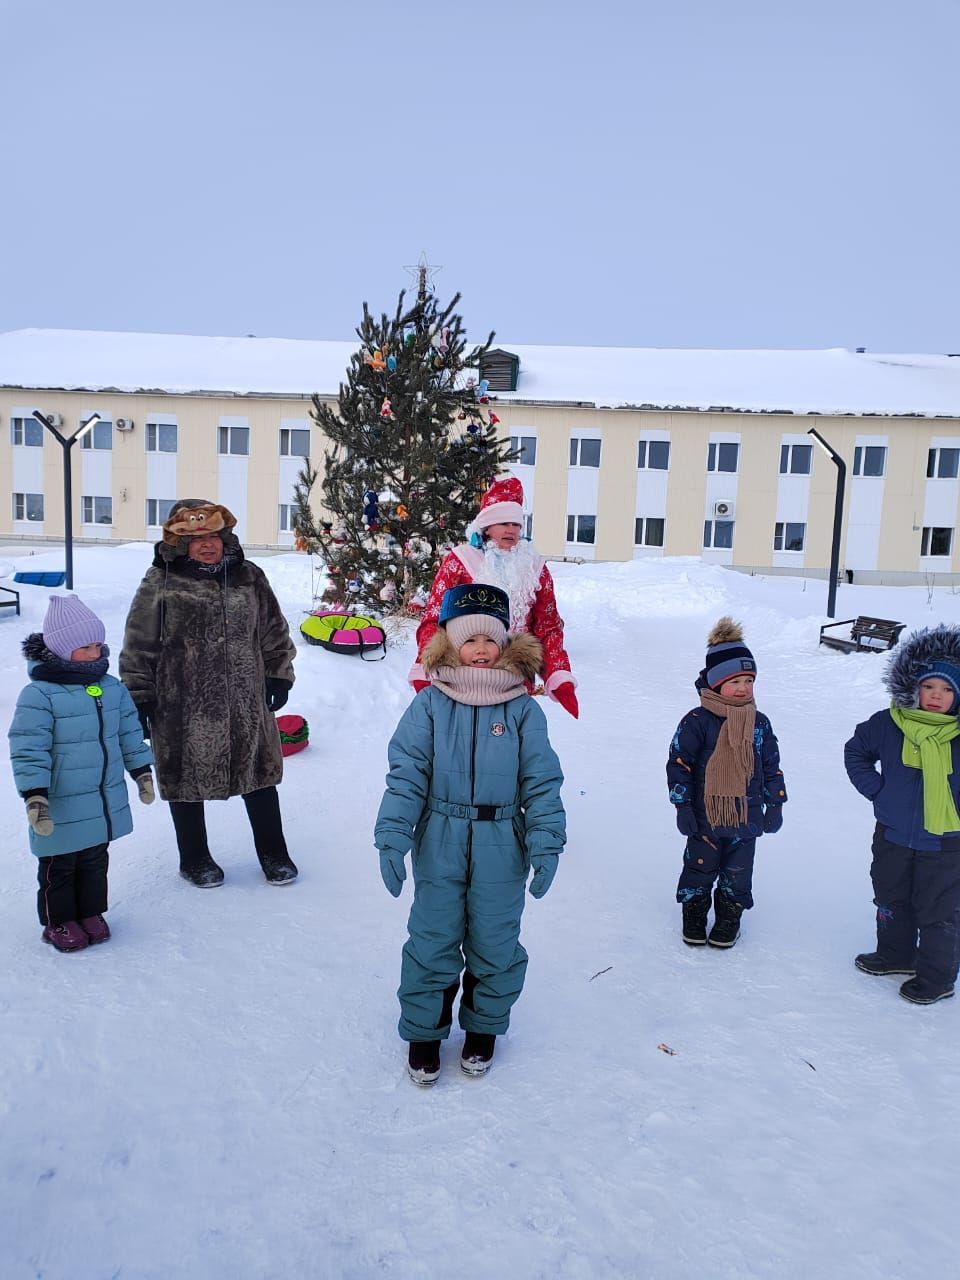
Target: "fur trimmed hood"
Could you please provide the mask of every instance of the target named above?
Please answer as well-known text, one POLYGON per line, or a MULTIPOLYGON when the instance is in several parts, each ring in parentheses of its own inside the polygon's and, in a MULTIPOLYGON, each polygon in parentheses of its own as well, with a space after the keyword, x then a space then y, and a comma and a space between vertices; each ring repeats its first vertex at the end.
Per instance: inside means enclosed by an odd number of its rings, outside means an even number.
MULTIPOLYGON (((532 634, 523 633, 508 641, 493 669, 500 669, 508 671, 525 681, 533 681, 543 663, 543 652, 540 643, 532 634)), ((428 675, 433 675, 441 667, 461 667, 458 652, 450 641, 444 628, 440 628, 431 639, 422 656, 422 664, 428 675)))
POLYGON ((960 669, 960 626, 938 625, 931 628, 925 628, 910 634, 894 651, 887 665, 883 679, 895 705, 902 708, 916 708, 918 704, 918 691, 920 682, 937 664, 945 663, 960 669))

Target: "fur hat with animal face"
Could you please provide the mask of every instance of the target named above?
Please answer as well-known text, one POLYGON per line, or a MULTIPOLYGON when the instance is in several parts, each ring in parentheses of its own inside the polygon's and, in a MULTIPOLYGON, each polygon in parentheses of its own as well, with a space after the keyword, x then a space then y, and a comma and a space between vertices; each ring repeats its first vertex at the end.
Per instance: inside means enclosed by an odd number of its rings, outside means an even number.
POLYGON ((201 499, 179 500, 173 507, 167 520, 162 526, 163 534, 159 549, 163 558, 169 560, 186 554, 191 539, 206 534, 218 534, 226 545, 239 545, 235 536, 230 533, 237 523, 236 518, 225 506, 201 499))

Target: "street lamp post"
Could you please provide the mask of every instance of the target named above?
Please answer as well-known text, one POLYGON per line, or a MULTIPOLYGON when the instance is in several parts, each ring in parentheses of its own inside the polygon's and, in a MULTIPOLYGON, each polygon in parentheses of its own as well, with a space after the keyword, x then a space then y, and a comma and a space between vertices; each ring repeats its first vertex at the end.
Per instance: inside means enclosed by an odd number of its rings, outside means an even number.
POLYGON ((839 563, 846 471, 846 463, 827 441, 815 429, 810 428, 807 433, 813 436, 822 449, 830 456, 837 468, 834 517, 828 591, 827 616, 834 619, 836 613, 836 601, 839 570, 839 563))
POLYGON ((65 548, 65 584, 68 590, 73 588, 72 493, 71 449, 76 442, 89 433, 100 419, 99 414, 94 413, 76 432, 68 436, 61 433, 47 417, 35 410, 31 415, 58 440, 63 452, 64 524, 65 548))

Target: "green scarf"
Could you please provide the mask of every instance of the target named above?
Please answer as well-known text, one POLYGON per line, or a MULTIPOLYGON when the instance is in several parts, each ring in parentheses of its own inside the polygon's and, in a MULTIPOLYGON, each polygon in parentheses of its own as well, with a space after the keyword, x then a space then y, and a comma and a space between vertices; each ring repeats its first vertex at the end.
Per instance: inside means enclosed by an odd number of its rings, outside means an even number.
POLYGON ((905 766, 922 769, 924 808, 924 827, 930 833, 938 836, 960 830, 960 816, 957 811, 948 779, 952 773, 952 740, 960 735, 960 725, 956 716, 913 709, 904 709, 893 705, 890 709, 891 717, 904 736, 902 759, 905 766))

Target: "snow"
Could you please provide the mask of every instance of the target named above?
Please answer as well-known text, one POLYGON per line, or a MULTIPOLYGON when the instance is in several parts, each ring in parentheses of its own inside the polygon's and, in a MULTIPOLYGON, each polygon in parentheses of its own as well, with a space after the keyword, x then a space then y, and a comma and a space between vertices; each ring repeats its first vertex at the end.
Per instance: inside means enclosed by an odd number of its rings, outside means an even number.
MULTIPOLYGON (((382 887, 370 832, 384 782, 386 742, 408 698, 409 639, 396 635, 384 662, 367 664, 302 645, 289 709, 312 724, 310 748, 288 760, 280 798, 300 881, 279 890, 262 881, 240 800, 207 806, 212 848, 228 877, 222 890, 200 892, 180 880, 167 806, 135 807, 136 832, 112 846, 110 943, 72 956, 42 945, 21 803, 7 777, 0 868, 3 991, 0 1275, 6 1280, 165 1280, 489 1276, 586 1280, 626 1277, 902 1280, 952 1272, 955 1265, 960 1000, 920 1009, 898 998, 896 980, 857 973, 851 959, 875 940, 868 869, 872 814, 844 776, 841 747, 856 723, 884 704, 881 658, 833 653, 817 646, 826 586, 797 579, 749 577, 686 558, 623 565, 554 565, 583 712, 579 723, 548 703, 551 736, 564 764, 570 842, 548 897, 527 903, 522 936, 530 954, 529 980, 488 1077, 471 1081, 458 1071, 459 1032, 445 1046, 439 1084, 420 1091, 405 1078, 395 995, 411 887, 395 902, 382 887), (753 909, 732 952, 685 948, 674 894, 682 845, 665 792, 664 765, 671 732, 689 707, 709 625, 725 610, 740 618, 759 663, 758 700, 778 731, 790 800, 782 833, 759 841, 753 909)), ((77 592, 104 616, 116 655, 129 599, 150 558, 147 545, 76 549, 77 592)), ((960 620, 960 596, 946 589, 841 586, 840 618, 866 613, 918 624, 960 620)), ((23 617, 0 616, 1 703, 7 720, 24 677, 19 640, 41 623, 49 593, 23 586, 23 617)), ((310 562, 293 554, 261 559, 294 628, 310 603, 310 562)), ((61 568, 56 551, 23 558, 7 546, 2 567, 61 568)))
MULTIPOLYGON (((521 346, 497 342, 521 358, 518 391, 496 395, 502 402, 562 402, 607 407, 834 415, 900 415, 960 417, 960 360, 945 355, 856 353, 845 350, 732 350, 521 346)), ((317 341, 304 339, 219 337, 25 328, 0 334, 0 387, 182 394, 262 395, 300 397, 336 395, 358 341, 317 341)))

